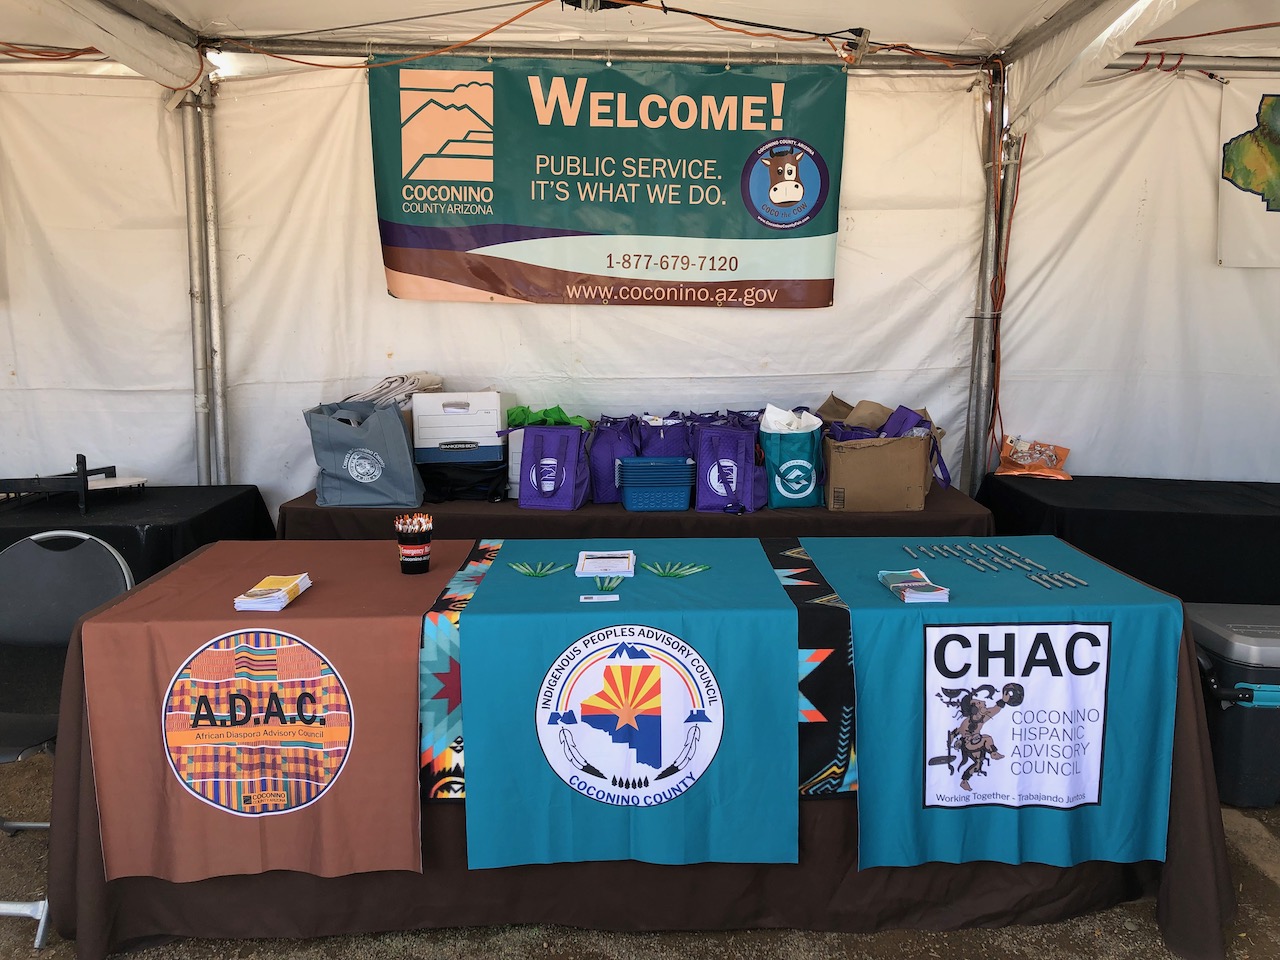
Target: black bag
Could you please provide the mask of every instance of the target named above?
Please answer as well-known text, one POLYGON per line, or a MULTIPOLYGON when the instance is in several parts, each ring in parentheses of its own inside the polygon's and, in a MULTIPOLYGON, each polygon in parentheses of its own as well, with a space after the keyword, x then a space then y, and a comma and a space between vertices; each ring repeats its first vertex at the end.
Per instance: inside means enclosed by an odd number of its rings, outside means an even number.
POLYGON ((431 503, 439 503, 451 500, 475 500, 498 502, 506 498, 508 485, 507 466, 505 462, 489 463, 459 463, 418 464, 418 468, 425 489, 424 500, 431 503))

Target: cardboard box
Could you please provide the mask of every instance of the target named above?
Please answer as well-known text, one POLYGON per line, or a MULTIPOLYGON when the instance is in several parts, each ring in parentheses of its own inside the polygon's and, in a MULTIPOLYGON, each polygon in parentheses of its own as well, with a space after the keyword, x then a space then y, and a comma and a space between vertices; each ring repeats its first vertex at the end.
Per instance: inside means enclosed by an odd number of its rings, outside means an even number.
POLYGON ((890 512, 922 510, 933 476, 930 437, 883 438, 863 440, 833 441, 829 437, 824 439, 824 456, 827 475, 826 507, 834 511, 890 512))
MULTIPOLYGON (((839 441, 823 439, 827 474, 826 505, 830 510, 876 512, 921 511, 933 480, 933 441, 929 436, 839 441)), ((851 405, 832 393, 815 412, 827 424, 837 421, 877 431, 895 411, 891 408, 867 399, 851 405)), ((934 439, 940 441, 945 432, 934 424, 934 439)), ((931 422, 927 409, 915 411, 931 422)))
POLYGON ((417 463, 481 463, 503 462, 506 450, 506 437, 498 435, 498 431, 505 428, 505 416, 500 393, 492 391, 463 393, 415 393, 412 398, 414 456, 417 463))

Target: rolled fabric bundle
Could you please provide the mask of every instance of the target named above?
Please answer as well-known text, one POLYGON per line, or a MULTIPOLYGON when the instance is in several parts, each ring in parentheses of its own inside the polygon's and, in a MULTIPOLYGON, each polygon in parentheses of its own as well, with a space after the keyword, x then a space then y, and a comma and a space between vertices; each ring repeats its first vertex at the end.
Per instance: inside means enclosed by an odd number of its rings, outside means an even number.
POLYGON ((402 409, 408 409, 411 404, 412 394, 439 392, 443 391, 443 377, 423 370, 404 374, 388 376, 369 390, 344 398, 342 402, 355 401, 372 402, 379 406, 395 404, 402 409))

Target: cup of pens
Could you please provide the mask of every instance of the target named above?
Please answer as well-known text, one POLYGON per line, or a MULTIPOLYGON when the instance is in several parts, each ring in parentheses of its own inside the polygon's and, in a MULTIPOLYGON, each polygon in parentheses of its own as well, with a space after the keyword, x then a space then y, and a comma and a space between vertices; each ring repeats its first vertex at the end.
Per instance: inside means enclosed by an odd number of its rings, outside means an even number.
POLYGON ((401 573, 406 574, 418 574, 428 572, 430 564, 433 522, 430 515, 421 513, 396 516, 394 521, 398 545, 401 573))

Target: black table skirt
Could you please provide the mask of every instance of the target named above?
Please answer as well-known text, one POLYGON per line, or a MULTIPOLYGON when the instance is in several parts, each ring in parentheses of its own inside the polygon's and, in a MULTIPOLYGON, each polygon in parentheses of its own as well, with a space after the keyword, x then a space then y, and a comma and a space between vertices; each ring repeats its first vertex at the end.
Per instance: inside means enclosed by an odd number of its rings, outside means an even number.
POLYGON ((1280 483, 1078 476, 1069 481, 992 474, 986 477, 975 499, 993 512, 996 535, 1052 534, 1135 578, 1191 602, 1280 604, 1280 579, 1274 575, 1276 546, 1280 541, 1280 483))
MULTIPOLYGON (((933 486, 922 511, 878 512, 829 511, 825 507, 766 509, 738 516, 698 511, 628 511, 619 504, 588 504, 576 511, 554 511, 520 508, 513 498, 499 502, 459 500, 423 505, 420 509, 433 515, 436 538, 447 539, 511 538, 544 539, 719 537, 880 536, 973 537, 992 535, 991 512, 955 488, 933 486)), ((313 490, 280 506, 277 535, 284 539, 393 539, 393 518, 408 511, 404 508, 318 506, 313 490)))
POLYGON ((137 582, 151 576, 205 544, 223 540, 273 539, 275 531, 271 516, 256 485, 185 486, 148 486, 90 493, 86 515, 80 514, 75 494, 62 493, 47 497, 0 505, 0 548, 36 533, 57 529, 71 529, 97 536, 116 548, 128 563, 137 582))

